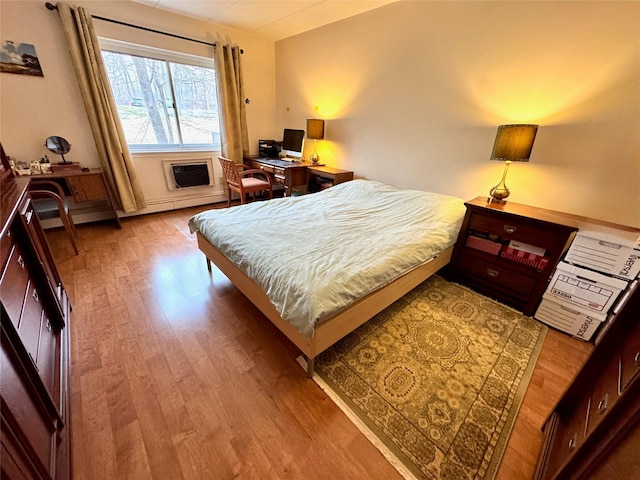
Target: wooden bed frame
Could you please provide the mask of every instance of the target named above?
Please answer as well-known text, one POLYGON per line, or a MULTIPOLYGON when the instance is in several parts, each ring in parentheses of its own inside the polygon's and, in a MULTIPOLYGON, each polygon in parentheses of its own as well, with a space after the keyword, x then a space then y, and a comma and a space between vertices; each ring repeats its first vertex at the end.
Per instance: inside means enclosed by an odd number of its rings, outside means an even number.
POLYGON ((254 305, 301 350, 307 359, 307 375, 312 377, 315 357, 397 300, 435 273, 449 262, 453 249, 453 245, 427 263, 423 264, 408 272, 391 283, 369 294, 315 326, 311 339, 306 337, 290 323, 283 320, 264 292, 201 234, 197 232, 198 247, 206 255, 208 268, 210 272, 212 261, 254 305))

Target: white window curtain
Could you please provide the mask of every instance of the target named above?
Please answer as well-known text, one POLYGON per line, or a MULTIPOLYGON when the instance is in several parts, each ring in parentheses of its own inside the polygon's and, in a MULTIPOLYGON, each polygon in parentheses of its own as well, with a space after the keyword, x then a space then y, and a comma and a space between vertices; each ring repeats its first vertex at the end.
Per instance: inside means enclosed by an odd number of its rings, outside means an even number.
POLYGON ((69 49, 96 146, 103 171, 110 185, 119 208, 126 212, 131 212, 144 208, 146 204, 138 178, 135 172, 125 136, 118 117, 116 104, 113 98, 103 62, 99 44, 92 23, 91 16, 84 8, 58 2, 57 7, 69 49))
POLYGON ((221 146, 222 156, 230 159, 237 163, 243 163, 243 158, 249 154, 248 132, 246 118, 244 86, 241 63, 241 52, 240 47, 216 43, 214 50, 214 61, 216 73, 218 100, 218 106, 220 114, 221 146))

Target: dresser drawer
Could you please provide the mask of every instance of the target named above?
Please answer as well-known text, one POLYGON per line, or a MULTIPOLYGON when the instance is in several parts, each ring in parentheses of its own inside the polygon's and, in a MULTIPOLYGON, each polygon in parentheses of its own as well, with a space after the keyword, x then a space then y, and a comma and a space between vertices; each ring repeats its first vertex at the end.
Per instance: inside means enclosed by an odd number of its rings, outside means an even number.
POLYGON ((11 321, 17 326, 19 321, 23 306, 29 277, 24 257, 18 245, 14 244, 11 248, 11 252, 0 284, 0 298, 11 321))
POLYGON ((486 260, 483 258, 466 250, 462 250, 458 264, 458 267, 464 276, 470 275, 479 278, 489 290, 494 286, 498 286, 511 292, 513 292, 524 298, 528 297, 533 291, 537 283, 537 279, 506 267, 499 261, 494 262, 486 260))
POLYGON ((61 407, 60 402, 60 379, 61 333, 52 323, 45 313, 42 318, 40 329, 40 337, 36 362, 37 368, 42 381, 59 411, 61 407))
POLYGON ((56 439, 57 435, 55 430, 56 420, 49 415, 41 402, 32 392, 32 388, 28 385, 29 381, 23 372, 19 363, 11 352, 12 348, 7 341, 7 335, 3 335, 0 353, 0 363, 3 367, 0 371, 0 394, 2 398, 3 421, 7 418, 12 418, 14 424, 20 439, 27 439, 23 445, 28 447, 28 456, 30 460, 38 465, 40 471, 47 472, 53 479, 55 465, 56 439))
MULTIPOLYGON (((577 451, 584 441, 586 437, 586 425, 588 416, 589 396, 585 394, 579 401, 575 408, 571 411, 565 414, 560 415, 551 449, 548 472, 554 472, 560 469, 565 462, 577 451)), ((548 474, 545 478, 549 478, 548 474)))
POLYGON ((634 332, 623 341, 621 353, 620 391, 623 391, 640 372, 640 328, 636 328, 634 332))
POLYGON ((619 397, 618 388, 619 384, 620 354, 615 351, 611 358, 605 363, 599 376, 594 383, 591 395, 589 413, 587 425, 587 434, 592 433, 596 427, 600 424, 617 401, 619 397))
POLYGON ((29 281, 27 293, 22 314, 17 329, 23 344, 35 365, 36 362, 42 317, 43 315, 43 308, 41 303, 40 294, 32 281, 29 281))
POLYGON ((504 215, 497 215, 489 216, 475 212, 471 215, 468 228, 471 229, 496 235, 506 240, 517 239, 533 244, 536 246, 548 249, 557 242, 558 236, 552 231, 547 230, 542 227, 526 221, 522 218, 509 218, 504 215))
POLYGON ((11 251, 12 247, 14 243, 14 234, 11 227, 5 233, 5 234, 0 241, 0 272, 4 271, 4 267, 6 263, 8 256, 11 251))

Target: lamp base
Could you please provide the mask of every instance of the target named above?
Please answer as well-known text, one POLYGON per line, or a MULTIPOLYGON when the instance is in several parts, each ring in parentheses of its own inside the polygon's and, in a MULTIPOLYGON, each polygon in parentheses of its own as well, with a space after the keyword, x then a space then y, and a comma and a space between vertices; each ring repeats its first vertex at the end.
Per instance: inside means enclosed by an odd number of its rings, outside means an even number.
POLYGON ((502 203, 500 204, 506 203, 506 199, 510 194, 510 192, 506 185, 499 185, 492 188, 489 193, 491 195, 488 198, 489 203, 502 203))
POLYGON ((505 181, 506 177, 511 161, 505 161, 505 166, 501 180, 498 184, 491 189, 489 193, 490 197, 489 201, 493 203, 506 203, 506 198, 510 195, 510 191, 506 185, 505 181))

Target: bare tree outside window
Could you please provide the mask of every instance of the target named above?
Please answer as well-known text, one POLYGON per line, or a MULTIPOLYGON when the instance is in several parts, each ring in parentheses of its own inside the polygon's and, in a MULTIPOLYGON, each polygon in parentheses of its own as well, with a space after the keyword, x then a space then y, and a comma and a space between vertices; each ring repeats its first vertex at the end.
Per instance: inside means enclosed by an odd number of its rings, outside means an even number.
POLYGON ((107 72, 125 134, 130 147, 162 147, 205 146, 216 149, 219 145, 219 134, 218 111, 214 69, 195 65, 186 64, 110 51, 102 51, 107 72))

